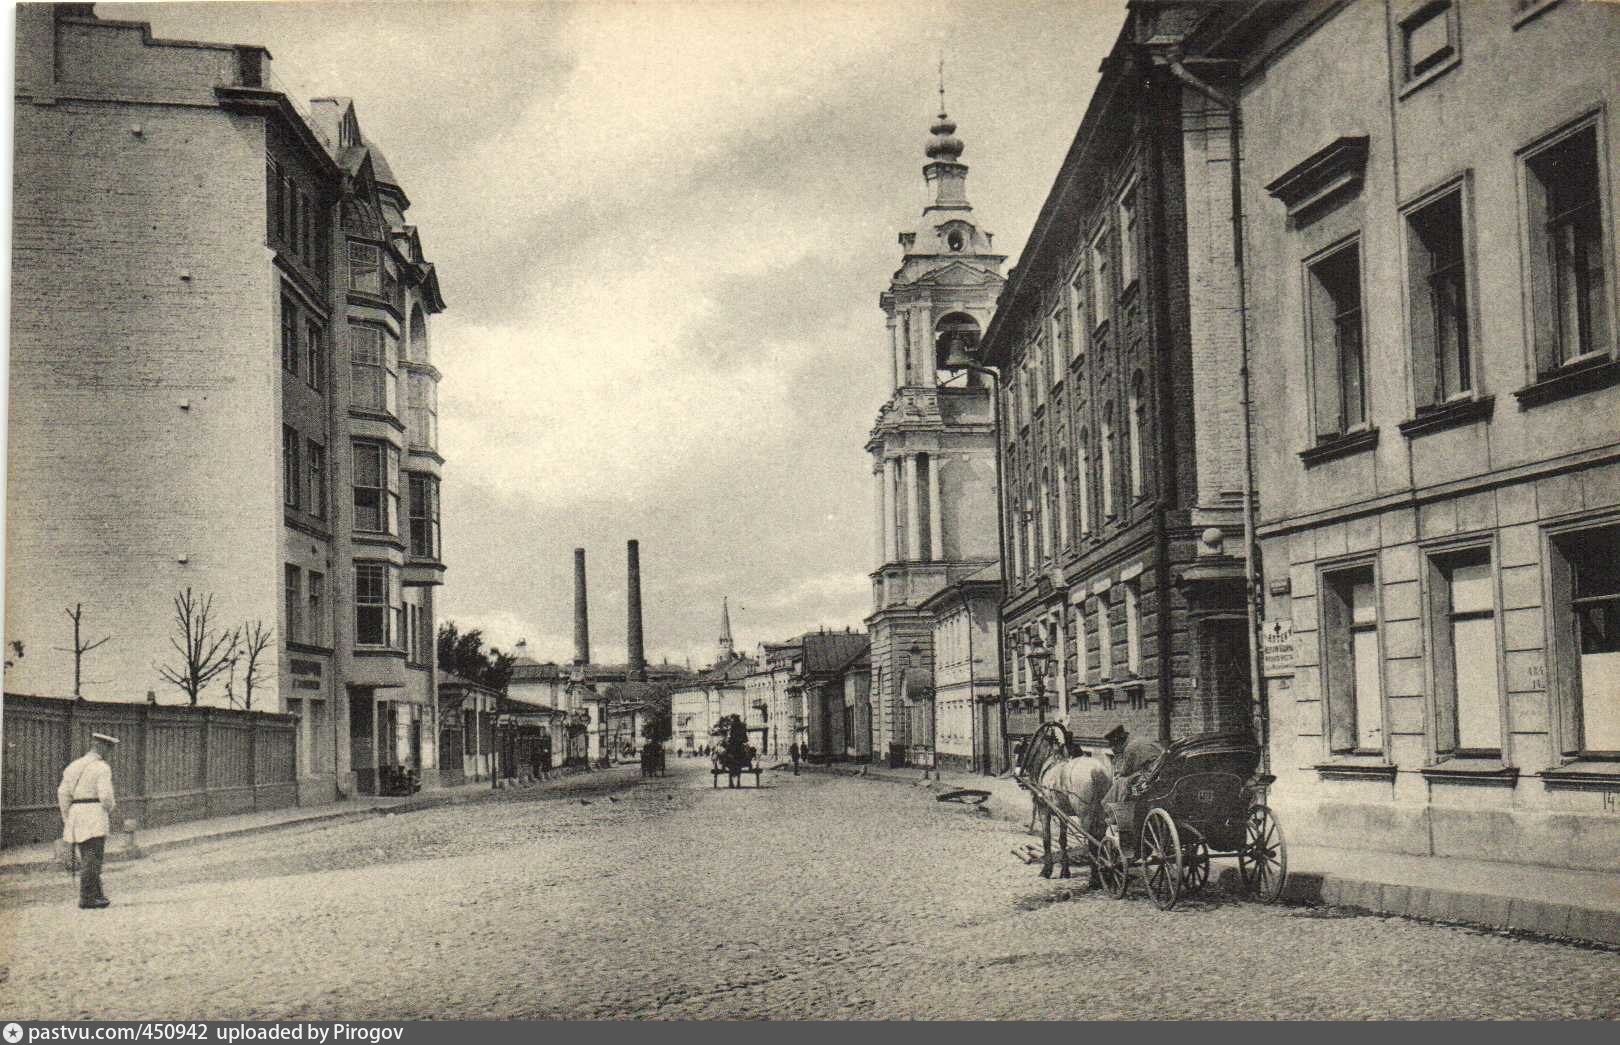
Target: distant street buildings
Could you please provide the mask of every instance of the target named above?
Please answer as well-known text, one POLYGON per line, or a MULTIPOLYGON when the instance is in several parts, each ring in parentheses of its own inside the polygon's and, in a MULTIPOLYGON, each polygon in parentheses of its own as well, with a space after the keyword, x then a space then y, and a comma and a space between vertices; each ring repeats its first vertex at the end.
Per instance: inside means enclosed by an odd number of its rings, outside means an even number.
MULTIPOLYGON (((433 365, 427 321, 446 307, 397 178, 345 98, 291 99, 277 85, 263 47, 154 40, 147 24, 98 19, 88 3, 19 7, 10 404, 6 639, 27 649, 7 670, 7 691, 71 697, 63 607, 82 603, 88 625, 111 639, 87 661, 95 699, 173 704, 188 698, 160 677, 159 666, 175 657, 174 597, 187 589, 211 603, 211 631, 258 626, 273 636, 252 708, 297 715, 296 771, 301 802, 433 781, 438 769, 433 592, 446 571, 439 538, 438 372, 433 365)), ((200 705, 246 704, 241 659, 197 694, 200 705)))

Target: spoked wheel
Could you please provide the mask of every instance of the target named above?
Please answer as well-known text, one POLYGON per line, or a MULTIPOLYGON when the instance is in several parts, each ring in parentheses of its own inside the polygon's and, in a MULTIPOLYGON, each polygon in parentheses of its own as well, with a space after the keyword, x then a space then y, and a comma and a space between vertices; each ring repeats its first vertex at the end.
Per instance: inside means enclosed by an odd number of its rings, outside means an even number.
POLYGON ((1182 878, 1181 891, 1183 895, 1196 895, 1207 885, 1210 875, 1210 861, 1207 843, 1195 830, 1189 827, 1187 831, 1189 836, 1183 840, 1182 857, 1182 878))
POLYGON ((1128 875, 1126 861, 1117 836, 1111 829, 1106 832, 1100 846, 1096 867, 1102 885, 1113 898, 1119 899, 1125 897, 1128 886, 1128 875))
POLYGON ((1180 897, 1183 871, 1181 845, 1174 821, 1166 811, 1156 807, 1150 812, 1143 825, 1140 846, 1140 859, 1146 885, 1156 904, 1163 910, 1171 910, 1180 897))
POLYGON ((1274 813, 1265 805, 1255 805, 1250 809, 1246 825, 1244 846, 1238 853, 1239 870, 1246 891, 1261 902, 1272 903, 1281 896, 1286 882, 1287 868, 1286 845, 1279 823, 1274 813))

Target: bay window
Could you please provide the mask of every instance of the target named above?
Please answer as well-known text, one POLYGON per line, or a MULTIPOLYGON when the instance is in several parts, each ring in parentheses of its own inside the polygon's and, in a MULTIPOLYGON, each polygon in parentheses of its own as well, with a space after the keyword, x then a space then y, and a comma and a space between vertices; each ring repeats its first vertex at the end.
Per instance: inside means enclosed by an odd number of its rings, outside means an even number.
POLYGON ((386 444, 369 440, 354 440, 352 444, 353 457, 352 468, 353 479, 354 527, 357 531, 398 535, 399 451, 386 444))

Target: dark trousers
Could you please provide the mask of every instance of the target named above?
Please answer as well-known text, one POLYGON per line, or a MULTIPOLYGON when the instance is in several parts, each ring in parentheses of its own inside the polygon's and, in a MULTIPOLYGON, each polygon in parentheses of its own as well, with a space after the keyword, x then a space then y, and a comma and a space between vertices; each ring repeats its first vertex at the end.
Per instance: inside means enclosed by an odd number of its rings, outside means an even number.
POLYGON ((101 876, 106 838, 105 836, 98 836, 84 841, 78 844, 80 863, 80 896, 81 902, 104 899, 101 876))

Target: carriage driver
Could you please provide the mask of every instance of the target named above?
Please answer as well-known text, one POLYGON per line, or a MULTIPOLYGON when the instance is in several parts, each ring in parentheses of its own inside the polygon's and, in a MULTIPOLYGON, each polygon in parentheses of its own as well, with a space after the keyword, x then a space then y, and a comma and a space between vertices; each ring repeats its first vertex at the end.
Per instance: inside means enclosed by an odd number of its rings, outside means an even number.
POLYGON ((1113 772, 1114 782, 1106 799, 1106 803, 1118 803, 1128 796, 1130 783, 1138 776, 1151 768, 1163 753, 1163 748, 1155 742, 1144 738, 1132 739, 1124 724, 1119 724, 1103 737, 1109 742, 1113 755, 1113 772))

